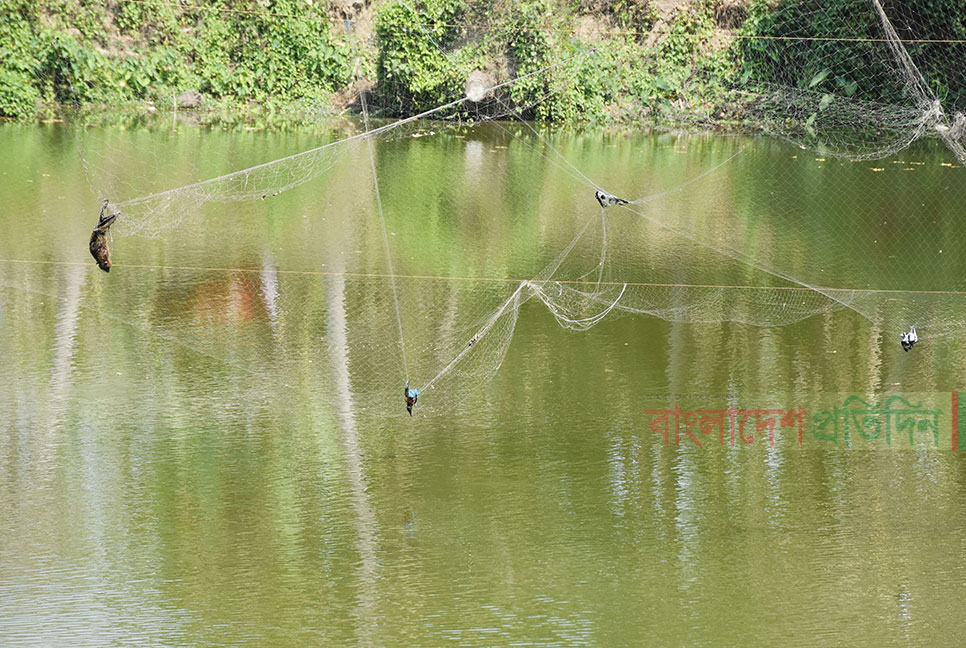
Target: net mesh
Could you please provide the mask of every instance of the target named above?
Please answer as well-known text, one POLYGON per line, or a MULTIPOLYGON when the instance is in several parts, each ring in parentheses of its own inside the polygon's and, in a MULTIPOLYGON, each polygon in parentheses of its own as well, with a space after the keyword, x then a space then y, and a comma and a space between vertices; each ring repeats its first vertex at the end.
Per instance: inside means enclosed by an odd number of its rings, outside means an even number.
MULTIPOLYGON (((365 101, 362 130, 329 134, 330 141, 277 159, 186 183, 170 182, 205 170, 180 166, 170 174, 152 169, 166 152, 135 147, 129 157, 113 158, 109 143, 84 147, 84 160, 92 183, 120 213, 112 245, 120 248, 134 238, 169 241, 201 233, 213 202, 260 203, 299 186, 303 202, 328 201, 333 222, 305 222, 305 240, 285 245, 265 243, 265 228, 241 226, 232 244, 241 249, 257 250, 259 267, 207 268, 202 257, 184 266, 124 263, 105 285, 89 282, 85 307, 152 340, 143 362, 185 371, 199 356, 256 374, 262 381, 296 384, 301 376, 331 371, 332 357, 340 362, 356 403, 376 413, 398 414, 407 378, 421 393, 417 411, 442 411, 479 396, 502 364, 526 304, 542 306, 564 328, 583 331, 616 316, 649 316, 675 322, 739 322, 756 326, 783 326, 838 309, 875 330, 898 349, 898 334, 915 324, 921 340, 939 341, 963 335, 966 293, 959 242, 966 240, 961 214, 966 112, 963 17, 931 14, 927 21, 924 4, 880 1, 754 3, 730 50, 742 54, 714 115, 693 109, 693 122, 732 123, 738 117, 781 141, 715 137, 672 140, 682 154, 668 169, 623 158, 623 186, 609 186, 606 173, 574 163, 574 153, 558 146, 552 132, 527 122, 566 79, 567 61, 520 69, 516 77, 420 112, 414 119, 372 123, 365 101), (494 177, 508 175, 506 222, 481 224, 479 247, 454 249, 465 275, 446 272, 446 257, 429 270, 406 257, 433 223, 412 215, 449 211, 473 218, 474 203, 493 199, 494 177), (538 259, 513 259, 502 268, 487 268, 491 228, 503 244, 513 240, 512 222, 520 210, 554 213, 538 259), (511 172, 489 166, 488 144, 471 136, 476 123, 485 122, 519 158, 554 170, 545 183, 514 185, 511 172), (415 184, 412 175, 389 171, 418 159, 419 140, 461 148, 465 168, 424 170, 415 184), (593 198, 596 188, 628 201, 601 208, 593 198), (831 205, 849 217, 819 218, 831 205)), ((5 295, 42 295, 64 301, 63 281, 55 276, 45 285, 22 267, 5 267, 0 288, 5 295)), ((451 34, 433 41, 451 63, 461 40, 451 34)), ((583 68, 594 63, 591 49, 573 55, 583 68)), ((696 67, 688 84, 711 83, 696 67)), ((257 218, 258 208, 239 209, 238 219, 257 218)), ((687 96, 680 97, 678 109, 690 111, 687 96)))
POLYGON ((847 0, 833 3, 783 2, 773 7, 766 3, 755 3, 737 44, 744 66, 737 81, 733 101, 739 112, 761 122, 767 131, 824 153, 851 159, 878 159, 898 152, 923 135, 937 135, 963 161, 964 79, 962 66, 957 63, 965 52, 962 16, 926 2, 890 2, 886 0, 847 0))

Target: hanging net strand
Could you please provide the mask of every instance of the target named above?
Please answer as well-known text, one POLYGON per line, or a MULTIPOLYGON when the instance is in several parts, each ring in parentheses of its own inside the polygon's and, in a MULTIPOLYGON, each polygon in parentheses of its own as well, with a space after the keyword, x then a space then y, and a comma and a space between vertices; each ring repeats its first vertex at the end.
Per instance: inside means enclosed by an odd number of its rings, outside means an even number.
MULTIPOLYGON (((376 121, 378 96, 391 95, 393 86, 360 95, 362 132, 207 180, 184 182, 220 173, 151 177, 149 172, 125 174, 123 162, 98 164, 98 146, 88 147, 81 158, 89 180, 109 185, 128 183, 126 192, 94 188, 112 199, 103 208, 117 219, 102 232, 106 262, 111 231, 153 238, 193 224, 185 218, 218 218, 211 203, 252 201, 252 210, 224 211, 237 224, 239 248, 220 268, 196 248, 141 245, 173 258, 115 265, 139 271, 111 274, 111 285, 133 280, 149 296, 99 302, 108 317, 134 322, 151 336, 281 378, 324 353, 336 355, 312 366, 338 365, 366 407, 402 415, 397 388, 404 384, 409 413, 423 393, 420 415, 446 410, 475 395, 503 364, 527 303, 534 314, 568 330, 585 331, 611 318, 641 316, 682 323, 738 323, 761 327, 786 326, 821 314, 861 332, 880 330, 895 352, 923 341, 957 340, 966 330, 959 209, 966 197, 961 179, 966 132, 966 91, 956 82, 962 44, 934 38, 936 28, 912 6, 875 0, 844 0, 838 3, 777 3, 734 42, 745 66, 725 82, 720 113, 707 112, 689 89, 707 73, 696 65, 676 95, 660 104, 704 126, 740 119, 760 123, 768 138, 655 135, 613 138, 599 152, 524 119, 587 68, 609 64, 607 57, 585 50, 561 59, 498 84, 485 69, 447 82, 465 95, 387 125, 376 121), (332 353, 335 322, 345 326, 346 353, 332 353), (280 199, 268 200, 325 174, 326 181, 280 199), (533 239, 523 252, 496 236, 533 239), (438 246, 421 259, 413 242, 438 246), (182 185, 154 192, 153 181, 182 185)), ((441 45, 426 28, 442 59, 457 61, 453 43, 441 45)), ((147 169, 157 152, 141 147, 147 169)))

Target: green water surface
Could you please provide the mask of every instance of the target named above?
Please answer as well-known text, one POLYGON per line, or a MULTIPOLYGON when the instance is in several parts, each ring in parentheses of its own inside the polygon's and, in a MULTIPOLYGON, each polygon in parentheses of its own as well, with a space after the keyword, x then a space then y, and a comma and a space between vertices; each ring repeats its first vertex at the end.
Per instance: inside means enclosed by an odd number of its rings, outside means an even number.
MULTIPOLYGON (((966 634, 966 463, 953 446, 953 394, 966 383, 959 291, 966 288, 963 172, 939 145, 927 141, 884 161, 842 162, 772 139, 673 134, 533 133, 519 123, 455 129, 429 124, 374 142, 336 148, 323 173, 279 196, 158 211, 120 222, 111 242, 115 267, 106 275, 94 266, 86 246, 102 197, 120 202, 296 153, 351 134, 351 124, 290 133, 213 129, 166 123, 125 129, 0 124, 0 644, 7 646, 331 646, 959 645, 966 634), (467 347, 467 341, 525 280, 538 276, 599 212, 590 182, 641 202, 637 212, 609 210, 608 280, 660 285, 660 314, 616 312, 586 332, 563 328, 538 298, 498 323, 407 415, 400 394, 406 376, 424 386, 467 347), (940 412, 940 447, 919 431, 916 445, 830 443, 815 436, 812 416, 854 395, 879 404, 892 394, 940 412), (664 441, 645 409, 804 408, 803 443, 782 426, 776 442, 664 441), (783 326, 755 326, 788 306, 786 292, 831 307, 783 326), (897 333, 918 321, 925 334, 911 353, 901 351, 897 333), (845 306, 807 288, 864 292, 845 306)), ((597 264, 599 249, 581 239, 557 277, 575 280, 597 264)))

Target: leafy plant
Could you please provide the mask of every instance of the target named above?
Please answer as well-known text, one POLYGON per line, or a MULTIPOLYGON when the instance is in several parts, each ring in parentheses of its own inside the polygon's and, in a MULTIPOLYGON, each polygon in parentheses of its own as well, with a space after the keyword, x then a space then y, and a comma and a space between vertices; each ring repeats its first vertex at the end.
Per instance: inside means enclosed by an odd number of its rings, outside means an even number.
POLYGON ((473 57, 450 52, 459 34, 456 24, 463 21, 464 3, 454 0, 426 0, 417 3, 397 2, 386 5, 376 19, 376 34, 379 49, 376 64, 376 73, 381 95, 387 99, 384 106, 391 114, 405 114, 422 111, 453 100, 462 94, 465 75, 459 72, 469 72, 473 57))

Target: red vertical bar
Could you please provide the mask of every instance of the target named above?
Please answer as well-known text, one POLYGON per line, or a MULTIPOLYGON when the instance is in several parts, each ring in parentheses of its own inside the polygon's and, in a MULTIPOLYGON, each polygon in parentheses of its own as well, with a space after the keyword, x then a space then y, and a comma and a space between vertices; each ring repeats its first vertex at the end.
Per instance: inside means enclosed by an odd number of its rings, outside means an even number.
POLYGON ((952 417, 951 449, 955 451, 959 449, 959 403, 958 392, 953 391, 952 394, 952 417))

